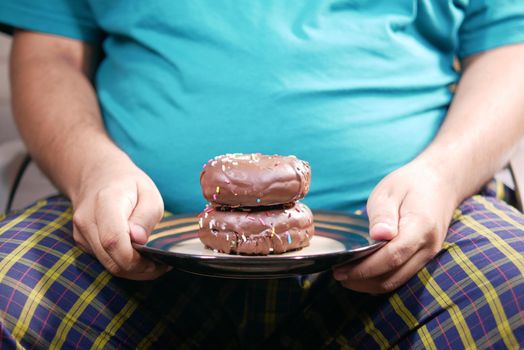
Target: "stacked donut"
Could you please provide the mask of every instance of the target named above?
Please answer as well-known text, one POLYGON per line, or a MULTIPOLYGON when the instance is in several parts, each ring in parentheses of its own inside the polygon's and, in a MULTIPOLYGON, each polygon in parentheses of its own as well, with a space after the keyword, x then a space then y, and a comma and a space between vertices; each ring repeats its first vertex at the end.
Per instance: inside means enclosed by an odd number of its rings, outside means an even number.
POLYGON ((292 156, 286 156, 255 154, 226 154, 210 160, 205 164, 200 176, 200 181, 204 197, 210 202, 199 216, 199 237, 206 247, 224 253, 252 255, 278 254, 308 246, 311 237, 314 233, 313 217, 309 207, 296 201, 306 196, 310 186, 311 172, 309 164, 292 156))

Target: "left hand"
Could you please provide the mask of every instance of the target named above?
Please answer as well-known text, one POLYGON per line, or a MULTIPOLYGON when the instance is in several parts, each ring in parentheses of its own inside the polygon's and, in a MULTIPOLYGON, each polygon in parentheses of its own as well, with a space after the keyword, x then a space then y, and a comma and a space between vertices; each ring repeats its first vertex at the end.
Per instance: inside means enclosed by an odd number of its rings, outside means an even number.
POLYGON ((423 160, 417 159, 386 176, 375 188, 368 199, 367 208, 370 224, 370 234, 372 239, 389 241, 386 245, 373 254, 361 260, 334 269, 334 277, 345 287, 356 291, 376 294, 390 292, 402 285, 415 274, 441 250, 453 212, 459 201, 448 175, 443 174, 442 170, 423 160))

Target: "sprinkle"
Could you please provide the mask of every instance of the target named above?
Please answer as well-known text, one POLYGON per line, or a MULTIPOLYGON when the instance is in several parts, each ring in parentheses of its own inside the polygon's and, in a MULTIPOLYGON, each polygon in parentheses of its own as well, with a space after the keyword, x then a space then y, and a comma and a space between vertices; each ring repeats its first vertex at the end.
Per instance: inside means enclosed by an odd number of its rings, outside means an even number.
POLYGON ((296 211, 300 213, 301 212, 299 208, 298 207, 294 209, 296 210, 296 211))
POLYGON ((260 198, 257 198, 256 202, 257 200, 257 203, 259 203, 261 202, 260 198))
POLYGON ((273 252, 274 250, 274 248, 269 248, 269 252, 273 252))
POLYGON ((199 227, 202 228, 203 228, 203 219, 204 218, 200 217, 199 222, 199 227))
POLYGON ((291 218, 291 213, 288 213, 288 218, 291 218))
POLYGON ((222 168, 221 166, 223 172, 225 172, 225 166, 226 165, 222 164, 222 168))
POLYGON ((218 185, 216 188, 216 193, 219 194, 220 192, 220 188, 218 185))
POLYGON ((256 221, 256 219, 250 216, 247 216, 247 219, 254 222, 256 221))
POLYGON ((208 217, 208 213, 206 211, 204 214, 204 218, 207 218, 208 217))
POLYGON ((213 223, 211 222, 209 222, 209 229, 213 229, 213 223))
POLYGON ((259 218, 259 222, 263 225, 265 225, 265 222, 261 219, 263 218, 259 218))
POLYGON ((272 236, 276 235, 275 234, 275 228, 273 225, 272 230, 272 236))
POLYGON ((291 233, 287 232, 288 238, 288 243, 291 244, 292 243, 292 239, 290 234, 291 233))
POLYGON ((216 201, 217 199, 217 195, 216 194, 217 193, 213 194, 213 200, 216 201))
POLYGON ((270 217, 270 215, 268 211, 265 211, 265 213, 266 217, 270 217))
POLYGON ((244 235, 246 234, 242 234, 242 238, 243 242, 246 242, 247 240, 246 236, 244 235))
POLYGON ((229 234, 226 234, 226 240, 229 241, 229 234))
POLYGON ((226 179, 225 182, 226 184, 230 184, 231 182, 230 181, 226 179))
POLYGON ((207 165, 208 164, 203 164, 203 167, 201 168, 205 169, 207 165))
POLYGON ((214 209, 213 207, 209 206, 207 206, 204 210, 205 213, 208 213, 213 211, 214 209))

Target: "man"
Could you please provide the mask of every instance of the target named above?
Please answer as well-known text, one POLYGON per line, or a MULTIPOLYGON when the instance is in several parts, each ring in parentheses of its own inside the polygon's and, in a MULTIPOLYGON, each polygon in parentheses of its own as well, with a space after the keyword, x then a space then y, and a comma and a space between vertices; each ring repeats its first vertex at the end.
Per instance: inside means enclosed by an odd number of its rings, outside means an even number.
POLYGON ((14 115, 32 157, 72 203, 73 217, 64 198, 53 198, 3 220, 2 283, 3 339, 27 346, 58 347, 198 347, 216 346, 357 347, 518 347, 523 345, 523 217, 497 199, 472 196, 506 163, 515 144, 524 134, 524 103, 519 94, 524 88, 524 4, 510 0, 486 1, 253 1, 248 4, 231 1, 37 1, 0 2, 0 20, 14 37, 11 60, 11 75, 14 115), (315 280, 309 289, 293 280, 248 282, 216 280, 185 275, 142 257, 132 247, 132 242, 143 243, 165 209, 174 212, 196 212, 202 205, 198 188, 199 166, 212 156, 229 152, 294 154, 310 162, 315 176, 307 202, 314 209, 356 210, 367 204, 371 237, 391 241, 367 259, 339 268, 315 280), (457 55, 464 67, 460 79, 452 64, 457 55), (154 281, 133 283, 119 278, 154 281), (449 87, 458 82, 456 94, 449 87))

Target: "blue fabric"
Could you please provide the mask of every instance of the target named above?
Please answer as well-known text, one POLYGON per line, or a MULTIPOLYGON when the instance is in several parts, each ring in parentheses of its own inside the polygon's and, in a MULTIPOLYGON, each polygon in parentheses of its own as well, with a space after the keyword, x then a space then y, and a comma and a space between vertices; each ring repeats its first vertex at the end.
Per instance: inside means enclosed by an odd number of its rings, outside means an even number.
POLYGON ((0 21, 6 25, 51 33, 102 44, 106 55, 97 72, 96 84, 107 129, 116 142, 152 177, 163 195, 167 209, 176 212, 199 211, 204 205, 198 182, 201 166, 209 157, 228 152, 253 152, 293 154, 310 162, 313 170, 311 191, 305 202, 313 208, 352 210, 362 206, 373 188, 385 175, 414 158, 431 142, 444 118, 452 96, 448 86, 459 79, 452 67, 454 56, 462 57, 503 45, 524 41, 524 2, 520 0, 391 1, 387 0, 316 0, 306 1, 254 0, 249 3, 229 0, 186 0, 168 1, 94 0, 86 1, 46 0, 20 0, 16 2, 0 0, 0 21))

